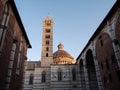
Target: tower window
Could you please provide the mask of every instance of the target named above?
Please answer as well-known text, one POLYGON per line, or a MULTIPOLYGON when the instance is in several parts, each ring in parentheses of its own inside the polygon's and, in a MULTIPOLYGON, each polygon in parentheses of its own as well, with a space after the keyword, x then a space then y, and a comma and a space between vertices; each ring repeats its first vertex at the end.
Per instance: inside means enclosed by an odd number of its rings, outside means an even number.
POLYGON ((46 45, 50 44, 49 43, 48 39, 46 42, 46 45))
POLYGON ((46 33, 50 33, 50 29, 46 29, 46 33))
POLYGON ((48 53, 46 53, 46 57, 48 57, 48 53))
POLYGON ((32 73, 29 77, 29 84, 33 84, 33 76, 32 73))
POLYGON ((49 39, 50 37, 50 35, 46 35, 46 39, 49 39))
POLYGON ((46 72, 44 70, 42 73, 42 82, 45 82, 46 80, 46 72))
POLYGON ((49 51, 49 47, 46 47, 46 51, 49 51))

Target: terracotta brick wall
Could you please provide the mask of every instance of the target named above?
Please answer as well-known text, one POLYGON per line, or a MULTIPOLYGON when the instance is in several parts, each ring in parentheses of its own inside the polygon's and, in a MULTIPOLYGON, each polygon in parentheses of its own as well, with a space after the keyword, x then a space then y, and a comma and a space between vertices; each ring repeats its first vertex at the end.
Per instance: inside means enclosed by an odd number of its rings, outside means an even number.
POLYGON ((118 90, 120 86, 119 82, 120 83, 120 81, 119 81, 116 73, 117 69, 117 65, 118 66, 116 61, 114 57, 114 61, 113 58, 114 56, 115 58, 115 55, 114 50, 112 45, 112 41, 108 34, 106 33, 101 33, 101 34, 96 43, 96 53, 99 64, 100 71, 102 79, 104 90, 109 90, 107 89, 112 90, 118 90))

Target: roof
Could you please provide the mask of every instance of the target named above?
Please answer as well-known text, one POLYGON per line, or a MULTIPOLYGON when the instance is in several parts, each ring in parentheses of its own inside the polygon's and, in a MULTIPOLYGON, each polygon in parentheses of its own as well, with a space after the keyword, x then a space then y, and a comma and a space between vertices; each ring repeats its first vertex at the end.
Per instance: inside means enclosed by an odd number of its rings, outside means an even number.
POLYGON ((75 61, 73 57, 67 52, 63 49, 64 47, 61 43, 58 45, 58 49, 53 55, 53 62, 56 64, 71 64, 75 63, 75 61))
POLYGON ((41 64, 41 62, 39 61, 27 61, 27 68, 25 69, 30 70, 34 70, 36 68, 40 68, 41 64))
POLYGON ((64 47, 62 43, 61 42, 58 46, 58 51, 57 51, 53 54, 53 58, 60 57, 68 57, 72 59, 74 58, 69 54, 69 53, 64 50, 64 47))
POLYGON ((56 51, 53 55, 53 58, 60 57, 67 57, 73 59, 73 58, 69 53, 64 50, 60 50, 56 51))
POLYGON ((95 38, 100 32, 104 27, 106 25, 107 21, 109 21, 116 12, 120 6, 120 0, 117 0, 116 2, 106 16, 103 20, 102 22, 96 30, 92 36, 89 40, 87 44, 79 55, 76 60, 80 59, 79 58, 85 50, 87 48, 91 42, 91 40, 92 42, 95 38))
POLYGON ((24 37, 28 45, 28 48, 32 48, 31 44, 30 43, 27 35, 22 22, 17 9, 15 4, 14 0, 8 0, 13 11, 17 20, 20 27, 22 31, 24 37))

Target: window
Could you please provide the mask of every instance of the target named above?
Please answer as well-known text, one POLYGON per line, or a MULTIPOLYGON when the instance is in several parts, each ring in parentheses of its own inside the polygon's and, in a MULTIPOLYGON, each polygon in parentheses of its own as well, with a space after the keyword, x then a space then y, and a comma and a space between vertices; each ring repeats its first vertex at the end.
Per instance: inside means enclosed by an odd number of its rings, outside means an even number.
POLYGON ((116 39, 114 39, 114 43, 115 45, 119 45, 119 41, 116 39))
POLYGON ((76 69, 74 67, 72 70, 72 80, 75 81, 76 81, 76 69))
POLYGON ((42 82, 45 82, 46 80, 46 72, 44 70, 42 73, 42 82))
POLYGON ((48 57, 48 53, 46 53, 46 57, 48 57))
POLYGON ((49 47, 46 47, 46 51, 49 51, 49 47))
POLYGON ((50 37, 50 35, 46 35, 46 39, 49 39, 50 37))
POLYGON ((77 85, 73 85, 73 88, 77 88, 77 85))
POLYGON ((120 49, 120 45, 119 40, 115 39, 114 40, 114 44, 116 45, 116 49, 120 49))
POLYGON ((119 82, 120 80, 120 70, 118 70, 116 71, 118 78, 119 82))
POLYGON ((101 69, 103 69, 103 63, 101 61, 101 69))
POLYGON ((106 58, 106 67, 108 71, 110 68, 108 60, 106 58))
POLYGON ((83 68, 83 60, 81 59, 79 63, 79 68, 83 68))
POLYGON ((109 82, 112 82, 112 77, 110 73, 109 76, 109 82))
POLYGON ((100 42, 101 46, 103 46, 103 41, 101 39, 100 42))
POLYGON ((58 72, 58 81, 62 81, 62 71, 59 67, 58 72))
POLYGON ((106 83, 107 82, 107 78, 105 77, 103 77, 103 82, 106 83))
POLYGON ((50 29, 46 29, 46 33, 50 33, 50 29))
POLYGON ((99 37, 100 43, 100 45, 103 46, 103 43, 102 36, 99 37))
POLYGON ((115 63, 116 60, 115 55, 112 55, 111 58, 113 63, 115 63))
POLYGON ((47 39, 46 44, 47 45, 49 45, 49 41, 47 39))
POLYGON ((34 75, 30 74, 29 79, 29 84, 33 84, 33 76, 34 75))

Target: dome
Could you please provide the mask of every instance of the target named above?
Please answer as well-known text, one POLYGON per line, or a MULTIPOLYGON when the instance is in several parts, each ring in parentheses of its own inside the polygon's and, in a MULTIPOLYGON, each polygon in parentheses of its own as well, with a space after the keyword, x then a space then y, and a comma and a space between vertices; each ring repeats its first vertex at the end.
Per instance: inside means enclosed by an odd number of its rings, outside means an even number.
POLYGON ((56 51, 53 55, 54 59, 56 57, 69 57, 69 58, 73 59, 73 58, 70 54, 63 50, 60 50, 56 51))
POLYGON ((65 47, 60 43, 58 46, 58 51, 56 51, 53 55, 53 60, 55 64, 71 64, 75 63, 75 61, 73 57, 67 52, 63 49, 65 47))

